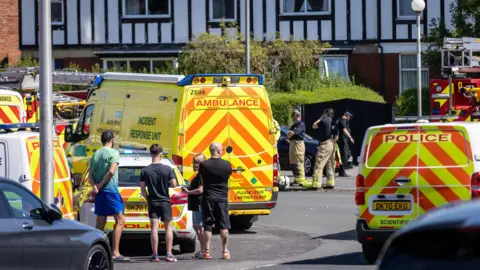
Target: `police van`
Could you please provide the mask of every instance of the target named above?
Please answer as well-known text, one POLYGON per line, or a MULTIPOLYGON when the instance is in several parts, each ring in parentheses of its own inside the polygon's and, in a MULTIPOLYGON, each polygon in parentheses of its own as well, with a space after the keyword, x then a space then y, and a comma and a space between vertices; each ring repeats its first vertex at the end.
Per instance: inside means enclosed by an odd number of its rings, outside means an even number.
MULTIPOLYGON (((32 130, 38 129, 38 124, 32 123, 20 123, 18 124, 0 124, 0 177, 4 177, 16 181, 40 197, 40 133, 32 130), (11 130, 17 130, 12 132, 11 130)), ((64 218, 75 219, 72 202, 72 185, 69 168, 67 162, 64 151, 59 138, 54 136, 54 158, 53 162, 54 166, 54 202, 63 213, 64 218)), ((22 208, 22 204, 17 206, 22 208)), ((7 198, 10 200, 15 198, 7 198)))
POLYGON ((363 254, 369 263, 374 263, 383 244, 392 233, 431 210, 454 201, 463 200, 469 200, 480 197, 480 143, 478 139, 480 135, 480 125, 469 122, 452 122, 450 123, 428 123, 396 124, 370 127, 366 132, 362 147, 361 161, 356 181, 357 190, 355 194, 355 202, 358 207, 358 216, 356 228, 358 241, 362 244, 363 254))
POLYGON ((275 206, 278 194, 278 158, 275 137, 276 132, 267 91, 263 85, 262 75, 236 74, 201 74, 184 76, 172 75, 120 73, 106 73, 96 78, 91 88, 86 106, 74 131, 72 126, 67 126, 64 140, 73 144, 67 149, 68 158, 72 161, 73 172, 83 174, 94 151, 101 147, 100 136, 103 131, 109 129, 113 130, 116 137, 116 146, 122 149, 147 150, 153 142, 162 145, 186 179, 191 180, 195 174, 193 170, 193 157, 199 153, 204 153, 208 158, 210 154, 208 150, 209 144, 216 142, 223 144, 225 151, 224 158, 231 162, 234 171, 229 183, 229 198, 232 227, 238 229, 249 229, 259 215, 268 215, 275 206))
POLYGON ((480 124, 469 122, 452 122, 450 123, 429 123, 395 124, 371 127, 367 130, 363 141, 359 171, 356 181, 357 190, 355 196, 355 201, 358 208, 358 217, 356 226, 357 238, 362 246, 364 256, 369 263, 374 263, 383 244, 392 233, 431 210, 454 201, 463 200, 469 200, 480 197, 480 124))

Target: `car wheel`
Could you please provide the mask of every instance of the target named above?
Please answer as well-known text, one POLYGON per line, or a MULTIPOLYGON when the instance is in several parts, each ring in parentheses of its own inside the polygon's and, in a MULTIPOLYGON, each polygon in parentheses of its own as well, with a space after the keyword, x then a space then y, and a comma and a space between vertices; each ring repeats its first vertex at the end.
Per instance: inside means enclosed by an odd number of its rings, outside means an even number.
POLYGON ((311 177, 313 175, 314 163, 315 163, 313 158, 309 155, 308 154, 306 155, 305 156, 304 162, 305 176, 311 177))
POLYGON ((112 269, 111 262, 107 253, 104 247, 98 244, 97 244, 90 249, 88 253, 84 268, 82 269, 95 270, 108 270, 112 269))
POLYGON ((375 264, 376 261, 380 253, 382 246, 383 245, 377 244, 372 244, 374 243, 367 244, 363 243, 365 244, 362 244, 362 249, 363 255, 366 261, 370 264, 375 264))
POLYGON ((185 239, 180 241, 180 252, 183 253, 194 253, 196 249, 196 238, 192 239, 185 239))

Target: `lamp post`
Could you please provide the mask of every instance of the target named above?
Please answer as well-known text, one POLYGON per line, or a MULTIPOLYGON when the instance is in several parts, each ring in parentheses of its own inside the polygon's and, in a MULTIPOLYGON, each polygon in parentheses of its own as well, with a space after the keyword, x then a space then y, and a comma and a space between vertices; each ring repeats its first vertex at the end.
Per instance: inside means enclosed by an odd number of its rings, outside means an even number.
POLYGON ((417 91, 418 91, 417 95, 418 111, 418 116, 422 116, 422 89, 421 66, 422 66, 421 59, 421 33, 420 22, 421 14, 425 7, 425 3, 424 0, 412 0, 411 6, 412 8, 416 13, 416 17, 417 37, 417 57, 418 87, 417 91))

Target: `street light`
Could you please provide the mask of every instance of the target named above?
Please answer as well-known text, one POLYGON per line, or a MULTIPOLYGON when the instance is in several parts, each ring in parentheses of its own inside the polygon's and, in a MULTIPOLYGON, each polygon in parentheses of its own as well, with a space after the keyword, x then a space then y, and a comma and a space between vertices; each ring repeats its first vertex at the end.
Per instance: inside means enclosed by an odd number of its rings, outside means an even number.
POLYGON ((424 0, 413 0, 411 4, 412 9, 416 12, 416 16, 417 36, 417 61, 418 83, 417 96, 418 102, 417 100, 418 106, 418 116, 422 116, 422 90, 421 67, 421 36, 420 19, 422 11, 425 9, 425 4, 424 0))

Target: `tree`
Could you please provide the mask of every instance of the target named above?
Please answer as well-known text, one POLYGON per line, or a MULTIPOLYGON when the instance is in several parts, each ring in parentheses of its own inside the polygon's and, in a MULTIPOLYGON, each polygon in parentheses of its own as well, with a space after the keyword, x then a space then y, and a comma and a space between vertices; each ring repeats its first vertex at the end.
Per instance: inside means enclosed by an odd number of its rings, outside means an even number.
MULTIPOLYGON (((264 75, 266 84, 271 91, 288 91, 303 90, 316 90, 304 83, 299 83, 300 79, 304 78, 314 82, 320 80, 316 59, 330 45, 316 41, 284 41, 280 37, 272 41, 265 42, 251 41, 250 49, 251 67, 251 72, 264 75), (315 70, 316 78, 312 78, 311 70, 315 70)), ((202 33, 188 43, 179 57, 180 72, 184 74, 207 73, 245 73, 245 54, 244 37, 234 25, 228 27, 222 26, 222 36, 206 33, 202 33)))

